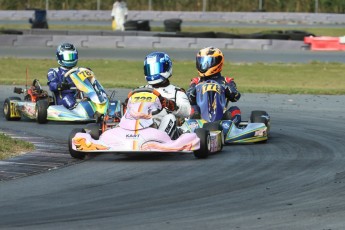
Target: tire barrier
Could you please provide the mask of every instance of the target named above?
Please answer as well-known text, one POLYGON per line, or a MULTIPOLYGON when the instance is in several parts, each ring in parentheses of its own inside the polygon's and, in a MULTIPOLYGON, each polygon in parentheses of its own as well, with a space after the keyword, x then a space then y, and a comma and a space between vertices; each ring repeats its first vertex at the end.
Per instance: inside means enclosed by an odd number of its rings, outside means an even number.
POLYGON ((124 23, 125 31, 150 31, 151 29, 150 30, 149 20, 129 20, 124 23))
POLYGON ((345 37, 333 37, 323 36, 315 37, 309 36, 311 37, 305 37, 304 39, 304 43, 310 45, 310 49, 316 51, 344 51, 345 49, 345 37))
POLYGON ((164 20, 165 33, 166 32, 180 32, 181 30, 182 19, 168 19, 164 20))

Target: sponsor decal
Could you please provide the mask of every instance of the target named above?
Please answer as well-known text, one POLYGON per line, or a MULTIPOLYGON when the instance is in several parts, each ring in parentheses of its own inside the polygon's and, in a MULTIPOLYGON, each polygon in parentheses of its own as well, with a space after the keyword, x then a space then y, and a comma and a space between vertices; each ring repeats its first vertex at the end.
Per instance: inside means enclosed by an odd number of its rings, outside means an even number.
POLYGON ((139 139, 140 135, 141 134, 126 134, 126 139, 139 139))

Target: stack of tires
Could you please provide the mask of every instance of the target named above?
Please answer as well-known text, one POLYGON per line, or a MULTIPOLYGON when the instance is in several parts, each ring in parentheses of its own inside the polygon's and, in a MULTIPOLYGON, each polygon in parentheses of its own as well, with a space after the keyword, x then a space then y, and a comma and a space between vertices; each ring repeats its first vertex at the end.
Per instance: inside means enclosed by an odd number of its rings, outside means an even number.
POLYGON ((125 31, 148 31, 152 30, 150 28, 149 21, 147 20, 128 20, 130 21, 126 21, 124 24, 125 31))
POLYGON ((165 32, 179 32, 181 31, 181 27, 182 21, 181 19, 168 19, 164 20, 164 22, 165 32))

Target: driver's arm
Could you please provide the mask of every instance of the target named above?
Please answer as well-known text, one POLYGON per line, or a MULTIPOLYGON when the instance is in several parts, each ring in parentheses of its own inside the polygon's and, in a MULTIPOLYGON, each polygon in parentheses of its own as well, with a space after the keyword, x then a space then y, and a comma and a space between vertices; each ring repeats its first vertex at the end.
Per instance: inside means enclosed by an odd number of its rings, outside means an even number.
POLYGON ((237 90, 236 83, 232 80, 234 79, 228 80, 227 78, 225 86, 225 94, 226 98, 232 102, 235 102, 239 100, 241 96, 240 92, 237 90))
POLYGON ((185 118, 189 117, 189 116, 191 112, 191 105, 188 98, 187 94, 182 89, 178 89, 176 93, 176 103, 178 107, 178 109, 172 113, 174 114, 174 115, 181 118, 185 118))
POLYGON ((48 79, 47 85, 48 83, 49 89, 53 92, 57 92, 58 90, 58 85, 60 82, 56 72, 54 69, 50 69, 47 75, 47 81, 48 79))

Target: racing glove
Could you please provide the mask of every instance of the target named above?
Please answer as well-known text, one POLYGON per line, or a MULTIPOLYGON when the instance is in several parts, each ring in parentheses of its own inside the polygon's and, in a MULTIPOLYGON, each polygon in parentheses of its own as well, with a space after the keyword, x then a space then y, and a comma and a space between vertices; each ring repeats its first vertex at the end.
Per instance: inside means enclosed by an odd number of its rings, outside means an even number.
POLYGON ((57 89, 60 91, 67 90, 71 88, 72 87, 68 84, 70 83, 64 82, 60 83, 58 83, 58 85, 57 89))
POLYGON ((176 105, 175 101, 168 99, 164 97, 160 97, 160 101, 163 108, 165 108, 169 111, 173 111, 178 110, 178 106, 176 105))

